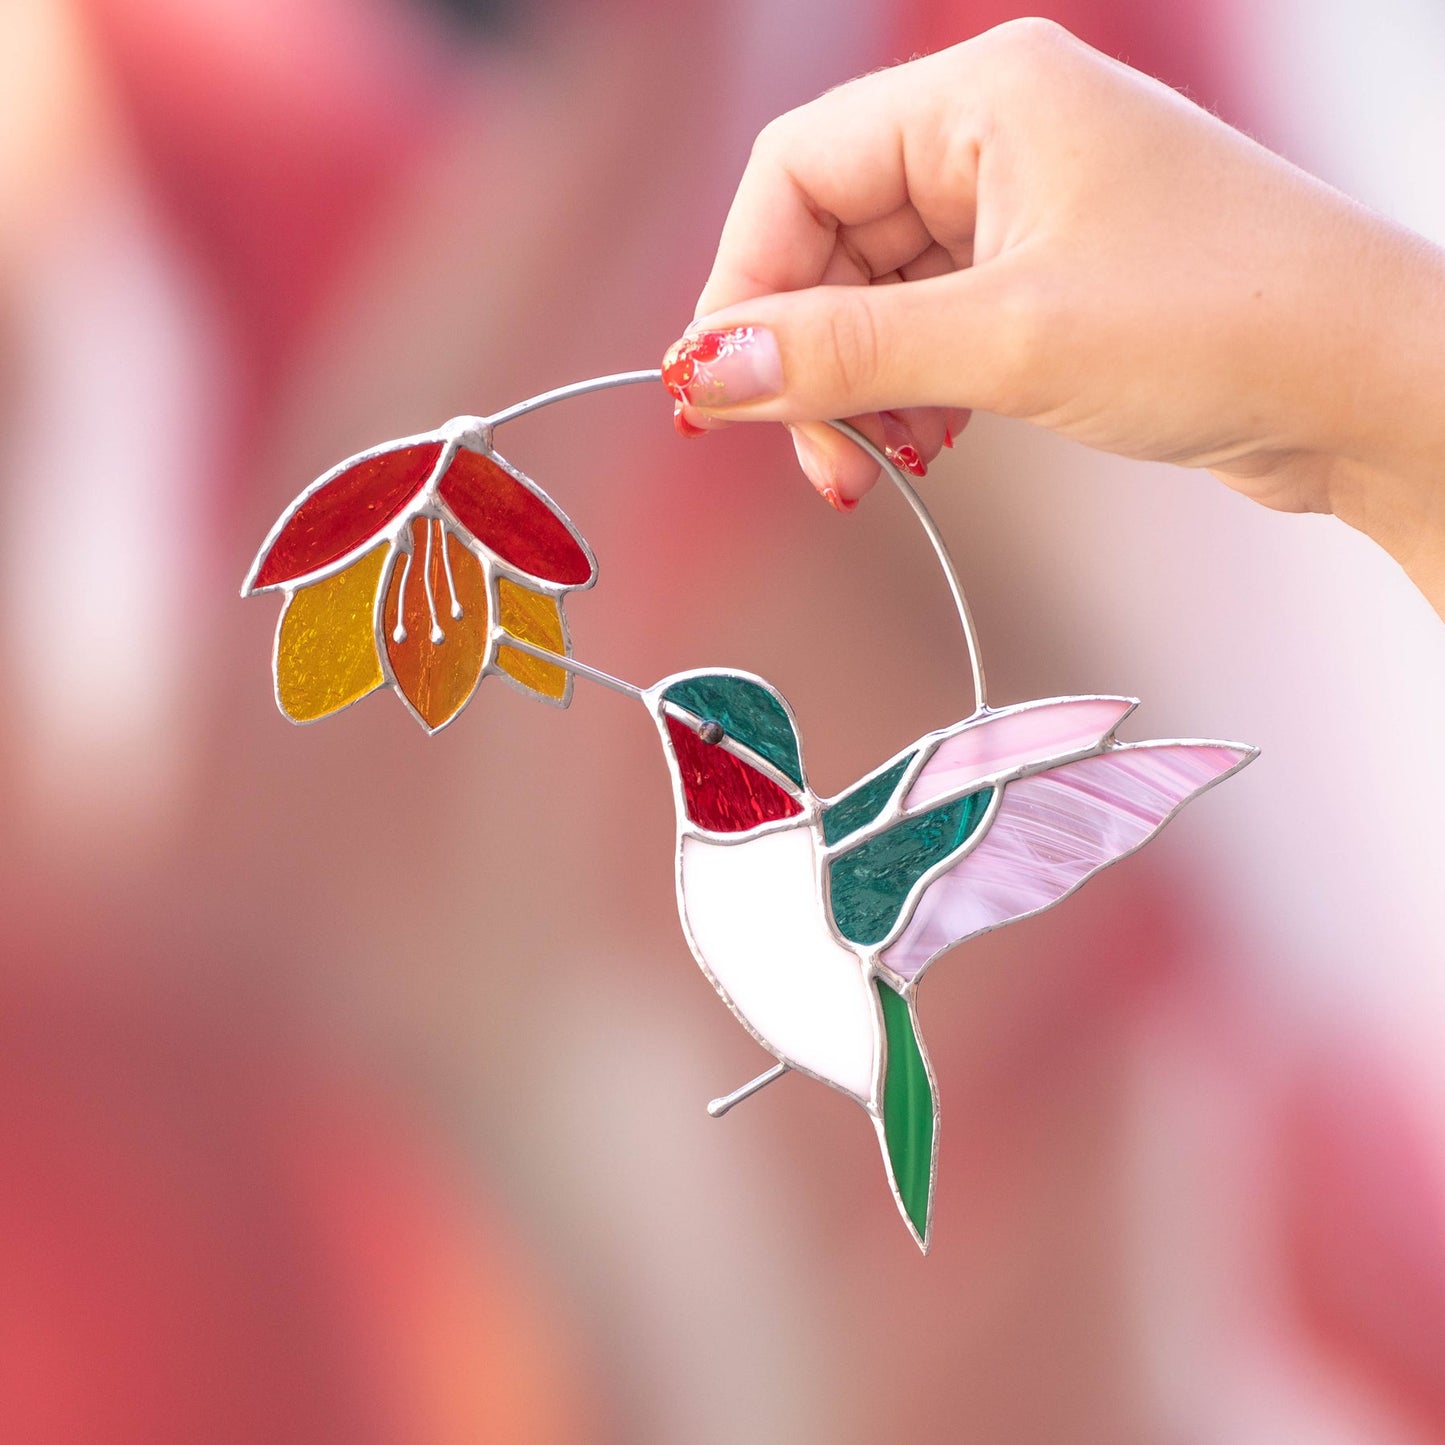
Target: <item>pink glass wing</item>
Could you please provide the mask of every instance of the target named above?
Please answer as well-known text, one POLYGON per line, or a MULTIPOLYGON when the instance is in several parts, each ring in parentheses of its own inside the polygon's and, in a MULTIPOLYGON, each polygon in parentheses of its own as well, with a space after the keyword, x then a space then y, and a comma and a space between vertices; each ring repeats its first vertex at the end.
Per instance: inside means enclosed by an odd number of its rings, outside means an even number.
POLYGON ((1117 697, 1048 700, 983 718, 942 739, 909 790, 904 806, 910 811, 965 792, 980 779, 1006 769, 1097 746, 1136 704, 1133 699, 1117 697))
POLYGON ((977 846, 926 890, 904 931, 882 956, 882 961, 904 979, 914 979, 937 954, 976 934, 1039 911, 1060 901, 1092 874, 1142 845, 1186 800, 1254 756, 1252 750, 1225 744, 1145 743, 1120 748, 1005 785, 997 816, 977 846))

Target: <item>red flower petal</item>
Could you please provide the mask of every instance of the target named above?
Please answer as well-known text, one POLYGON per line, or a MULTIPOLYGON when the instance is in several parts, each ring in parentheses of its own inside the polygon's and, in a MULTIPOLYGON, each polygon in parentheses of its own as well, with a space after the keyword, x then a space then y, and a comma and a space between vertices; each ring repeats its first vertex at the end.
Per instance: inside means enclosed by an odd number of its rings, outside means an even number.
POLYGON ((549 502, 489 458, 462 447, 439 487, 440 496, 477 540, 504 561, 535 578, 568 587, 588 585, 595 576, 594 564, 565 517, 549 502))
POLYGON ((249 593, 300 578, 342 558, 393 520, 423 487, 443 449, 440 441, 398 447, 354 462, 346 462, 291 506, 272 544, 258 560, 245 590, 249 593))

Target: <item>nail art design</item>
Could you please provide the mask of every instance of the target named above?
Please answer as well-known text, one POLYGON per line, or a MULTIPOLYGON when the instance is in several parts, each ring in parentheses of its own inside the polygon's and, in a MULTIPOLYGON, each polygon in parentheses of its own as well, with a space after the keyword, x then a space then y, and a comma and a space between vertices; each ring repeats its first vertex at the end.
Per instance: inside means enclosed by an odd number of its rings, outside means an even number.
POLYGON ((683 401, 677 401, 674 408, 673 419, 674 428, 678 435, 686 439, 692 439, 706 435, 707 429, 694 424, 687 418, 683 401))
POLYGON ((836 511, 846 514, 855 511, 859 504, 858 499, 845 498, 835 487, 829 486, 822 489, 821 495, 836 511))
POLYGON ((884 411, 880 416, 884 434, 884 451, 886 456, 901 468, 916 477, 924 477, 927 472, 927 466, 914 442, 911 430, 892 412, 884 411))
POLYGON ((662 379, 676 401, 705 409, 737 405, 770 397, 783 390, 781 364, 776 341, 766 328, 748 326, 722 330, 706 330, 685 335, 669 349, 662 367, 662 379))
POLYGON ((916 477, 923 478, 927 473, 927 465, 916 448, 909 443, 896 447, 885 447, 885 454, 901 468, 916 477))

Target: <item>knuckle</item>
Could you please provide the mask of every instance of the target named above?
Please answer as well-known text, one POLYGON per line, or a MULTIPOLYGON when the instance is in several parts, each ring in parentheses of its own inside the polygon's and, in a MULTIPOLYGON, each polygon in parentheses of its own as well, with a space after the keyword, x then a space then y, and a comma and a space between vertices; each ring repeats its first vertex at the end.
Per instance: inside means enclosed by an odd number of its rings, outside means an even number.
POLYGON ((839 288, 838 304, 831 311, 828 340, 833 366, 843 393, 850 397, 861 394, 870 388, 878 377, 881 359, 880 339, 875 317, 858 288, 839 288))
POLYGON ((751 155, 754 160, 770 161, 779 158, 788 151, 795 124, 795 112, 787 112, 769 121, 758 133, 752 145, 751 155))
POLYGON ((1001 52, 1023 67, 1033 69, 1054 64, 1078 43, 1070 31, 1054 20, 1042 17, 1021 17, 1005 22, 989 34, 1001 52))

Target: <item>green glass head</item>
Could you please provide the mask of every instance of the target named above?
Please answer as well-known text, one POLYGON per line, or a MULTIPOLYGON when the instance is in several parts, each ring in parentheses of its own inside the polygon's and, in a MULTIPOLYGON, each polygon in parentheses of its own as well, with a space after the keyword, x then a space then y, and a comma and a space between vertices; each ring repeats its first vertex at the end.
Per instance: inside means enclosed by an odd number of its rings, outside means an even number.
POLYGON ((660 701, 692 714, 700 724, 715 722, 728 737, 757 753, 800 787, 805 786, 796 728, 785 703, 775 689, 760 679, 732 673, 713 673, 687 676, 664 687, 660 701))

